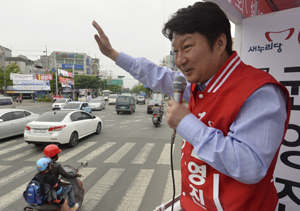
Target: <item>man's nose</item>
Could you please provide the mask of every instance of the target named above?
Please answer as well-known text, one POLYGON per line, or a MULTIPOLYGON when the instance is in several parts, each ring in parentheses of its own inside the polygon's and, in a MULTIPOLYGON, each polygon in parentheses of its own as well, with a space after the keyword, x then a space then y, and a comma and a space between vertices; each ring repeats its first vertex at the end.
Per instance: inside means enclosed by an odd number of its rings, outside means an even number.
POLYGON ((180 68, 182 66, 186 64, 188 60, 187 59, 184 53, 178 53, 178 55, 175 61, 175 62, 178 68, 179 67, 180 68))

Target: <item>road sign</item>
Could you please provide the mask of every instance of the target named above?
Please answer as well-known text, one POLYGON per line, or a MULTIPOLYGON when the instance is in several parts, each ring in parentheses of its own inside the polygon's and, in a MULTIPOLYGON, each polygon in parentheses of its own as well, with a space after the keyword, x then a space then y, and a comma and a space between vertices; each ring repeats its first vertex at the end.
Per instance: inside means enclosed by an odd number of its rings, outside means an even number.
POLYGON ((123 80, 119 80, 115 79, 117 80, 111 79, 107 79, 106 81, 106 85, 123 85, 123 80))

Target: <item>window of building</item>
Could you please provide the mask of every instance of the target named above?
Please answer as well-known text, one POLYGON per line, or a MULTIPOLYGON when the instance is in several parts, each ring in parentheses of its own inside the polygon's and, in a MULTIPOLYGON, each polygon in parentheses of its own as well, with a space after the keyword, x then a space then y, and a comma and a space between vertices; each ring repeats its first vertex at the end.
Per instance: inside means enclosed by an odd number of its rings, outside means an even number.
POLYGON ((82 60, 77 60, 76 59, 75 64, 79 65, 83 65, 84 63, 84 61, 82 60))
POLYGON ((68 64, 74 64, 74 60, 67 60, 66 58, 65 63, 68 64))
POLYGON ((63 64, 63 61, 65 60, 61 59, 56 59, 56 63, 59 64, 63 64))

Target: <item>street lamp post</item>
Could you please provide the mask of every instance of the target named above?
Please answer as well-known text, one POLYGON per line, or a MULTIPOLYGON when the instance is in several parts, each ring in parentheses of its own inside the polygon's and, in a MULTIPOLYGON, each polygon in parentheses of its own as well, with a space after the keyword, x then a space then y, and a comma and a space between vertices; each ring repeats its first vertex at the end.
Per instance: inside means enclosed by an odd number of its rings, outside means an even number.
POLYGON ((3 65, 4 79, 4 95, 6 95, 6 79, 5 64, 5 50, 1 45, 0 47, 2 48, 3 54, 3 58, 2 56, 3 60, 3 65))
POLYGON ((75 77, 74 70, 75 64, 73 64, 73 72, 72 70, 73 76, 73 100, 75 100, 75 77))

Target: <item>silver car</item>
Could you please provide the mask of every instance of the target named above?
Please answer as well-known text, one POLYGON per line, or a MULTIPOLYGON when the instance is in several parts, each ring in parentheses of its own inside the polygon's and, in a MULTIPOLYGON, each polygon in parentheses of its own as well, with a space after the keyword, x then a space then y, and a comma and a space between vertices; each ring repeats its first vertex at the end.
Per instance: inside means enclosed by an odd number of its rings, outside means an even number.
POLYGON ((24 133, 24 129, 26 124, 34 120, 40 116, 39 114, 36 114, 26 110, 20 109, 0 109, 0 139, 6 138, 12 136, 18 135, 24 133))
POLYGON ((105 101, 103 97, 99 97, 97 98, 91 99, 89 103, 91 110, 100 110, 105 109, 106 102, 105 101))

